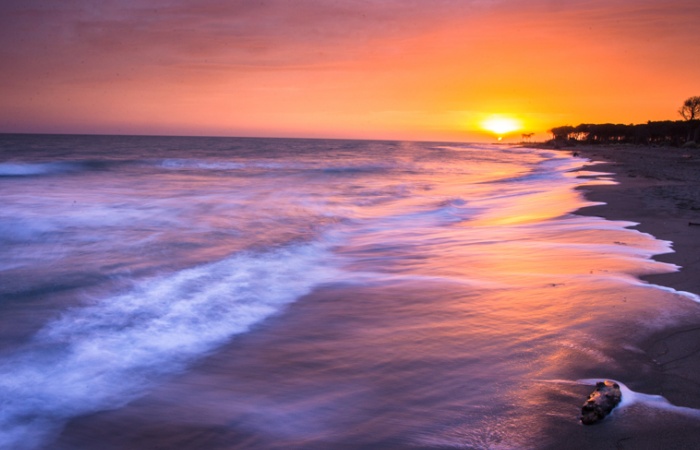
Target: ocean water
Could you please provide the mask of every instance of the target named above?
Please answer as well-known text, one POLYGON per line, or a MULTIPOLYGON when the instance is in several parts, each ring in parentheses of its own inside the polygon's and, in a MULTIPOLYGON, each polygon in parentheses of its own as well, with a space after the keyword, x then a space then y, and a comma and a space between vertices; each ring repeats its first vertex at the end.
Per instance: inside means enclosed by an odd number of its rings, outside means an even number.
POLYGON ((585 161, 552 151, 503 146, 439 143, 280 139, 3 135, 0 144, 0 449, 294 448, 559 448, 574 435, 581 447, 603 440, 576 418, 589 390, 586 379, 611 378, 624 383, 628 400, 613 417, 627 433, 657 425, 659 404, 670 424, 685 421, 700 426, 697 411, 672 405, 660 397, 631 390, 654 387, 655 365, 638 347, 652 332, 683 320, 696 306, 697 296, 640 282, 639 275, 676 271, 677 267, 650 259, 654 255, 671 251, 671 244, 630 228, 635 224, 575 214, 588 203, 577 186, 614 182, 608 174, 580 171, 585 161))

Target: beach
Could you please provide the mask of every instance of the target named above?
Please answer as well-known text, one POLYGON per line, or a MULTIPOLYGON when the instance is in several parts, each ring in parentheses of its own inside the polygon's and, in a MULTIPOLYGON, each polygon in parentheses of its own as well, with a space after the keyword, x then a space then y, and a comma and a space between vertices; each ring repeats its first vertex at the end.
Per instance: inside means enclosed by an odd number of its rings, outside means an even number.
MULTIPOLYGON (((682 178, 686 155, 678 154, 679 170, 650 156, 649 169, 666 168, 661 175, 573 156, 571 151, 496 145, 377 141, 172 137, 8 135, 0 138, 0 184, 5 203, 0 215, 0 404, 0 448, 16 450, 199 448, 228 450, 305 448, 421 449, 688 448, 700 440, 700 405, 691 343, 700 315, 689 266, 696 221, 689 174, 682 178), (623 388, 622 403, 600 424, 585 427, 580 420, 581 406, 597 380, 617 380, 623 388), (650 229, 649 215, 668 228, 650 229)), ((603 155, 579 151, 577 155, 604 162, 603 155)))
MULTIPOLYGON (((700 293, 700 216, 700 150, 671 147, 619 146, 579 146, 562 149, 570 154, 589 159, 593 162, 581 169, 614 174, 613 178, 618 184, 580 187, 588 200, 602 204, 583 208, 576 213, 639 223, 634 229, 650 234, 661 240, 672 241, 673 253, 658 254, 653 259, 681 266, 678 272, 641 276, 643 280, 682 291, 700 293)), ((697 320, 698 315, 690 313, 688 319, 679 324, 654 333, 642 347, 649 358, 654 375, 650 377, 650 384, 639 389, 651 394, 662 395, 674 405, 700 409, 700 324, 697 320)), ((617 442, 618 448, 694 448, 700 438, 700 428, 695 424, 679 425, 675 431, 652 428, 646 433, 628 437, 617 442)))
POLYGON ((580 213, 603 216, 613 220, 627 220, 641 223, 636 229, 649 233, 660 239, 673 241, 674 252, 658 256, 654 259, 680 265, 684 269, 676 273, 655 275, 646 278, 651 282, 668 286, 681 291, 700 292, 700 279, 696 276, 700 268, 700 200, 700 150, 665 147, 619 146, 579 146, 571 150, 586 158, 605 163, 589 166, 590 170, 615 173, 615 179, 619 184, 584 188, 588 199, 607 204, 581 209, 580 213))

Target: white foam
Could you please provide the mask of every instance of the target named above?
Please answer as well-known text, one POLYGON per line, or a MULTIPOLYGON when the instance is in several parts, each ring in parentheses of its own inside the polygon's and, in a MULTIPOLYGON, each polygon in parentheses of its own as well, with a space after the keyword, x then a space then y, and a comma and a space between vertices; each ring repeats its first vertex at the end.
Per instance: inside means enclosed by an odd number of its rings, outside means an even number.
MULTIPOLYGON (((622 394, 620 404, 615 408, 624 409, 636 404, 642 404, 650 408, 663 410, 667 412, 680 414, 688 417, 692 417, 700 419, 700 410, 698 409, 677 406, 672 404, 665 398, 659 395, 651 395, 633 391, 619 381, 606 378, 619 384, 621 393, 622 394)), ((583 379, 577 380, 578 384, 594 385, 604 378, 597 378, 595 379, 583 379)))
POLYGON ((179 159, 169 159, 161 162, 160 164, 162 168, 176 170, 191 170, 195 169, 224 170, 237 170, 246 168, 246 164, 234 162, 218 161, 212 161, 210 162, 197 160, 179 159))
MULTIPOLYGON (((684 297, 692 301, 700 303, 700 296, 694 293, 686 291, 680 291, 670 287, 660 285, 650 284, 640 281, 639 285, 656 289, 671 293, 679 296, 684 297)), ((680 270, 681 266, 675 266, 680 270)))
POLYGON ((0 176, 27 176, 40 175, 52 173, 58 173, 70 171, 79 169, 74 164, 57 162, 51 163, 25 163, 17 162, 15 163, 9 162, 0 163, 0 176))
POLYGON ((202 170, 225 171, 232 171, 248 169, 287 170, 296 170, 312 168, 314 166, 298 163, 283 163, 271 161, 254 161, 238 162, 219 160, 178 159, 166 159, 157 164, 162 168, 172 170, 202 170))
POLYGON ((193 268, 165 277, 151 280, 129 292, 99 301, 93 305, 71 310, 39 332, 31 344, 18 353, 0 362, 0 448, 33 448, 57 431, 69 417, 119 407, 141 395, 160 377, 182 370, 189 361, 213 349, 277 312, 285 305, 308 293, 317 285, 333 278, 337 272, 327 264, 325 251, 312 244, 280 249, 263 254, 238 255, 219 262, 193 268))

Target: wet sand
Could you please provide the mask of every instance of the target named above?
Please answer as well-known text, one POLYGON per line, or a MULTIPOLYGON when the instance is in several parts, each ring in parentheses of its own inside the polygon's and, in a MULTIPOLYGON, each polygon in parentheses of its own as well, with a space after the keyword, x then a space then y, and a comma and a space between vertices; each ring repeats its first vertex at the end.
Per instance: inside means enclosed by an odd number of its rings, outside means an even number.
MULTIPOLYGON (((583 208, 578 214, 602 216, 609 219, 630 221, 639 223, 636 229, 651 234, 659 239, 672 241, 674 253, 658 255, 654 259, 682 266, 679 272, 642 277, 649 282, 700 295, 700 150, 689 149, 628 146, 578 146, 565 150, 602 164, 587 166, 586 170, 614 173, 614 179, 620 184, 583 187, 588 200, 607 204, 583 208)), ((662 394, 675 405, 700 408, 700 323, 689 322, 656 334, 647 341, 644 349, 657 366, 660 382, 657 394, 662 394)))

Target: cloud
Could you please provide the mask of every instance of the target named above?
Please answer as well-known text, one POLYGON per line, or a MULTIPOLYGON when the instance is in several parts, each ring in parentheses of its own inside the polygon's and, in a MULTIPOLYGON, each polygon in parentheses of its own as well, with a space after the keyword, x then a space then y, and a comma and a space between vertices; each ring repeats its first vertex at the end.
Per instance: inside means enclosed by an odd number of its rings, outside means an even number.
POLYGON ((4 27, 2 51, 18 59, 27 54, 43 54, 44 49, 54 50, 69 60, 86 57, 105 63, 113 58, 143 64, 173 64, 178 63, 252 66, 285 66, 351 59, 355 50, 376 44, 384 37, 410 35, 435 26, 443 17, 468 12, 484 3, 479 1, 355 0, 351 1, 289 0, 234 1, 212 0, 193 2, 178 0, 145 2, 69 0, 62 2, 8 2, 2 8, 4 27))
POLYGON ((92 72, 102 68, 112 72, 116 65, 177 66, 218 69, 222 67, 263 68, 296 67, 354 60, 371 50, 388 45, 399 45, 402 39, 444 27, 467 27, 481 14, 496 11, 505 18, 522 16, 524 21, 535 19, 538 25, 575 24, 589 26, 592 32, 614 32, 639 34, 646 30, 663 29, 657 37, 687 35, 700 10, 695 1, 683 0, 670 2, 617 0, 604 2, 577 0, 564 3, 552 0, 525 2, 513 0, 490 1, 486 0, 340 0, 336 1, 314 0, 206 0, 194 2, 182 0, 159 0, 148 2, 117 0, 11 1, 2 3, 0 57, 21 64, 32 57, 57 67, 87 60, 92 72))
POLYGON ((195 119, 241 121, 255 112, 262 119, 287 110, 285 118, 297 120, 301 115, 293 106, 303 105, 312 120, 351 113, 365 119, 378 111, 433 111, 437 116, 451 109, 543 106, 561 112, 577 105, 591 106, 609 102, 625 103, 624 96, 640 98, 640 91, 653 84, 654 90, 644 96, 681 98, 700 72, 700 60, 693 58, 700 5, 696 0, 530 0, 199 0, 152 0, 148 2, 129 0, 6 0, 0 3, 0 82, 5 89, 0 102, 0 113, 11 118, 20 110, 29 118, 51 113, 51 120, 63 120, 66 109, 93 121, 99 115, 166 122, 179 109, 183 123, 195 119))

